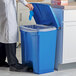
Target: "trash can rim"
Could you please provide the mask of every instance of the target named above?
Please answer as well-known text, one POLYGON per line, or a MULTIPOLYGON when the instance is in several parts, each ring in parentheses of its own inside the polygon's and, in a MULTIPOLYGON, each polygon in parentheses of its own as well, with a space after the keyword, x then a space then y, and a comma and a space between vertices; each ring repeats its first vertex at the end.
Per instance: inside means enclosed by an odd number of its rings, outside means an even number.
MULTIPOLYGON (((55 26, 47 26, 47 25, 36 25, 36 26, 43 26, 46 27, 46 28, 43 29, 33 29, 33 28, 24 27, 24 26, 30 26, 30 25, 22 25, 22 26, 20 26, 20 30, 26 31, 26 32, 40 32, 41 31, 41 32, 46 32, 46 31, 53 31, 53 30, 56 30, 56 27, 55 26), (48 28, 47 28, 48 27, 48 28)), ((31 25, 32 27, 33 25, 31 25)))

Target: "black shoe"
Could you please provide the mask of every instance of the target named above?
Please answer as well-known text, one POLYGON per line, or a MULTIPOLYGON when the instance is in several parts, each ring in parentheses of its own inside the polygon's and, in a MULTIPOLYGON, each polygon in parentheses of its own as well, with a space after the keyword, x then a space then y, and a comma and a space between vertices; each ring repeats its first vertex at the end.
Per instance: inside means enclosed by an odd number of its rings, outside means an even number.
POLYGON ((27 66, 27 72, 33 72, 33 67, 32 63, 25 63, 27 64, 23 64, 23 66, 27 66))
POLYGON ((21 64, 18 64, 10 66, 10 71, 21 72, 26 72, 28 68, 28 67, 21 64))
POLYGON ((0 67, 9 67, 9 66, 7 62, 4 62, 0 64, 0 67))
POLYGON ((33 72, 33 67, 28 67, 27 70, 27 72, 33 72))

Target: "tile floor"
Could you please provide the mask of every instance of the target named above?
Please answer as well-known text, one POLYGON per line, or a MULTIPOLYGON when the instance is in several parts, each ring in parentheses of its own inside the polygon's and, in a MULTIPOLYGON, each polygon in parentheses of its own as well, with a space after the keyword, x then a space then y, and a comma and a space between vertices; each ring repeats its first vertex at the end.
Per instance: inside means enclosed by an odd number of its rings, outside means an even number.
MULTIPOLYGON (((10 73, 9 68, 0 68, 0 76, 76 76, 76 69, 74 68, 70 69, 72 68, 67 69, 59 70, 61 71, 56 71, 51 73, 39 75, 32 73, 24 72, 26 73, 20 72, 11 72, 10 73)), ((19 48, 17 48, 17 56, 19 61, 21 62, 21 49, 19 48)))

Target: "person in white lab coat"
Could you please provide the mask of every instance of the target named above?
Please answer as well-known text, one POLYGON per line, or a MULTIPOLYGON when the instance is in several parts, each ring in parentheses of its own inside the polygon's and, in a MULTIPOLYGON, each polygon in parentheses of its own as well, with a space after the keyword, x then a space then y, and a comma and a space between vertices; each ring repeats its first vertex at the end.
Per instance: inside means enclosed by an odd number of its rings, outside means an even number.
MULTIPOLYGON (((25 67, 23 65, 19 64, 17 59, 16 56, 16 44, 18 40, 18 27, 17 22, 16 18, 17 20, 16 15, 16 0, 0 0, 0 66, 3 66, 8 67, 9 66, 11 71, 24 71, 25 69, 25 67), (8 63, 5 62, 6 58, 7 55, 7 57, 8 63)), ((33 10, 33 5, 28 3, 24 0, 19 0, 19 1, 29 8, 31 10, 33 10)))

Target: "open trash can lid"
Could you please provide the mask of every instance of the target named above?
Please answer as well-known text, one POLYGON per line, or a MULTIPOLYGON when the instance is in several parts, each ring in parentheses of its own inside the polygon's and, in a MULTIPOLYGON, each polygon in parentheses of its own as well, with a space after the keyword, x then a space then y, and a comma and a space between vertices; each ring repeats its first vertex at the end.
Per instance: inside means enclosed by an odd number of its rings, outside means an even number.
POLYGON ((34 18, 37 24, 41 24, 45 25, 54 26, 57 28, 61 27, 60 26, 55 14, 54 14, 53 10, 51 6, 47 4, 36 3, 32 3, 34 7, 34 11, 33 9, 34 14, 34 18))

